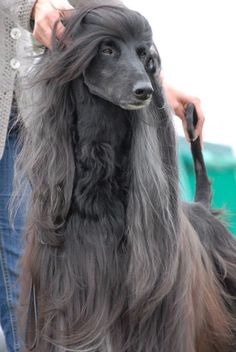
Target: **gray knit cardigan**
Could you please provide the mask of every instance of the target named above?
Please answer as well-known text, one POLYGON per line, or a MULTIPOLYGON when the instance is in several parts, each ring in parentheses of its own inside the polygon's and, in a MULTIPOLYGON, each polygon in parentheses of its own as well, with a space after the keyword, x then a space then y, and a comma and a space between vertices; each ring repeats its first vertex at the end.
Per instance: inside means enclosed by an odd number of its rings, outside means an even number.
POLYGON ((35 0, 1 0, 0 3, 0 159, 2 157, 6 140, 6 136, 8 127, 9 117, 13 95, 14 88, 16 87, 16 79, 24 70, 23 59, 28 53, 32 54, 30 35, 29 30, 30 32, 30 17, 35 0))

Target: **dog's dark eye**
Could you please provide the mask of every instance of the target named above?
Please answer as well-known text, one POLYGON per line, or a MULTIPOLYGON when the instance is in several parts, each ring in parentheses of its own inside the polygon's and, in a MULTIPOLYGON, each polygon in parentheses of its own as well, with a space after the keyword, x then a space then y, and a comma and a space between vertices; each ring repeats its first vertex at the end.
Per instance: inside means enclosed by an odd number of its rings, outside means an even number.
POLYGON ((103 42, 102 41, 100 48, 100 52, 102 55, 109 56, 116 56, 118 53, 118 49, 116 44, 111 40, 107 40, 103 42))
POLYGON ((138 48, 137 51, 137 53, 141 60, 144 60, 147 56, 147 50, 144 48, 138 48))
POLYGON ((107 47, 102 49, 102 54, 107 55, 113 55, 114 53, 114 49, 110 47, 107 47))

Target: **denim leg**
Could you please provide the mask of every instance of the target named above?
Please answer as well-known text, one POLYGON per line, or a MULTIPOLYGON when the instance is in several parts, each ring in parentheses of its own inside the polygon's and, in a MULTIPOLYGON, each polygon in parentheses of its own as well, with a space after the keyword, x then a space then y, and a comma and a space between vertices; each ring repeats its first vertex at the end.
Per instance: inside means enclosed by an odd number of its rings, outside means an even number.
POLYGON ((12 187, 14 164, 16 153, 16 133, 12 131, 9 135, 7 140, 3 157, 0 161, 0 313, 1 325, 5 335, 6 343, 8 352, 16 352, 20 351, 20 343, 17 336, 16 305, 18 293, 18 275, 19 273, 18 260, 22 251, 23 243, 22 235, 23 231, 23 226, 25 214, 25 207, 22 205, 16 215, 14 223, 14 228, 9 223, 9 212, 8 208, 10 199, 12 192, 12 187))

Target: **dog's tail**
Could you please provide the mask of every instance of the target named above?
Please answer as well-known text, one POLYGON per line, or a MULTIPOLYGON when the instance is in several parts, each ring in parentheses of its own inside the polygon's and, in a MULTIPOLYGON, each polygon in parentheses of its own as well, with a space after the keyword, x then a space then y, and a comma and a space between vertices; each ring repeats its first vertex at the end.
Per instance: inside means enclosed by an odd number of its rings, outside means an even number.
POLYGON ((208 178, 200 142, 200 138, 195 139, 194 132, 197 122, 198 116, 197 118, 197 113, 195 107, 192 103, 189 103, 185 110, 185 115, 187 130, 189 137, 191 145, 191 150, 194 163, 194 167, 196 180, 195 196, 194 197, 195 202, 199 202, 209 209, 211 201, 212 195, 211 188, 211 184, 208 178))

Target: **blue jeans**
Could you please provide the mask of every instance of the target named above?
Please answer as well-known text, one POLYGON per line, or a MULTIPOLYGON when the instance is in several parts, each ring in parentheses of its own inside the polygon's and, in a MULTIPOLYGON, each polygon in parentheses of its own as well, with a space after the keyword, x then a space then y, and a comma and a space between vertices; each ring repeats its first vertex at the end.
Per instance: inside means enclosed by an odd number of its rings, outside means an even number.
POLYGON ((18 262, 23 246, 23 240, 22 236, 25 213, 25 206, 21 207, 15 216, 14 227, 9 224, 9 211, 8 207, 12 191, 13 172, 14 168, 14 162, 17 152, 16 146, 17 132, 15 131, 11 131, 8 136, 3 157, 0 161, 0 322, 5 335, 6 343, 8 352, 16 352, 20 351, 20 343, 17 334, 16 304, 18 293, 18 277, 19 271, 18 262))

